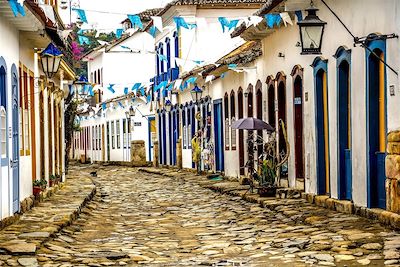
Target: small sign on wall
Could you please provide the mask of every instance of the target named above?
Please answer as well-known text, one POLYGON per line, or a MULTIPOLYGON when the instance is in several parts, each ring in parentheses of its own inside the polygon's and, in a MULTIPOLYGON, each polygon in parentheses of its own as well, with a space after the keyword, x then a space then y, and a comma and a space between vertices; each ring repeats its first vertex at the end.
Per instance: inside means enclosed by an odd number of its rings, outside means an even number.
POLYGON ((305 92, 305 102, 308 102, 308 92, 305 92))
POLYGON ((134 122, 134 126, 141 126, 141 122, 134 122))
POLYGON ((294 105, 301 105, 302 104, 301 97, 295 97, 294 100, 294 105))
POLYGON ((390 96, 395 96, 395 85, 391 85, 389 86, 390 96))

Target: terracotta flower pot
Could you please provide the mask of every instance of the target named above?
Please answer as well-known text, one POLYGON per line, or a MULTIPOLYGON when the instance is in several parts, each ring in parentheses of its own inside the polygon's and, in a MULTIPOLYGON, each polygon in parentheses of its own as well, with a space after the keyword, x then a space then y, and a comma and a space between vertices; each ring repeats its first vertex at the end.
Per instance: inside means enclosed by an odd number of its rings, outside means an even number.
POLYGON ((42 189, 40 186, 33 186, 33 195, 36 196, 37 196, 41 193, 42 189))

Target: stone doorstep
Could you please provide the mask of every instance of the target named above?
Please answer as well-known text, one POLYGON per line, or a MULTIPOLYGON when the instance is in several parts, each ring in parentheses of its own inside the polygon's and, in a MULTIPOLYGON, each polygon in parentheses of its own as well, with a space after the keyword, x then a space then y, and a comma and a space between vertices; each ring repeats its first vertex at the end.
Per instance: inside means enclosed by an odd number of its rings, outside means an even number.
MULTIPOLYGON (((96 187, 91 178, 93 184, 92 189, 88 195, 87 195, 76 209, 69 211, 69 214, 63 214, 63 219, 55 224, 59 227, 50 227, 49 231, 48 236, 41 238, 35 238, 35 244, 24 242, 29 240, 29 236, 27 240, 20 239, 22 242, 17 245, 13 244, 11 245, 3 244, 0 249, 5 249, 9 254, 14 255, 30 255, 35 254, 42 244, 43 244, 50 238, 54 236, 58 233, 65 227, 69 225, 78 218, 83 209, 93 198, 96 193, 96 187)), ((54 194, 46 195, 46 198, 39 197, 40 201, 36 201, 36 204, 45 200, 50 201, 49 197, 54 194)), ((22 236, 27 235, 33 234, 35 233, 23 233, 22 236)), ((17 221, 21 215, 16 215, 19 217, 13 223, 17 221)), ((61 188, 65 187, 62 184, 61 188)), ((46 193, 47 189, 44 193, 46 193)))
MULTIPOLYGON (((383 225, 390 227, 396 230, 400 230, 400 214, 394 213, 386 210, 375 208, 371 209, 354 205, 354 203, 348 200, 340 200, 331 198, 325 195, 318 195, 301 192, 301 198, 312 204, 332 210, 348 214, 352 214, 370 219, 371 220, 377 221, 383 225)), ((270 198, 263 198, 249 192, 245 193, 243 189, 238 187, 238 181, 235 190, 231 186, 236 182, 229 182, 230 184, 228 188, 225 183, 221 181, 218 183, 211 184, 203 186, 214 191, 235 196, 240 196, 245 200, 253 203, 257 203, 262 206, 273 210, 275 207, 281 205, 277 202, 280 199, 270 198)), ((174 177, 170 173, 166 173, 159 169, 151 168, 140 168, 139 171, 148 173, 174 177)), ((183 172, 192 173, 184 170, 183 172)))

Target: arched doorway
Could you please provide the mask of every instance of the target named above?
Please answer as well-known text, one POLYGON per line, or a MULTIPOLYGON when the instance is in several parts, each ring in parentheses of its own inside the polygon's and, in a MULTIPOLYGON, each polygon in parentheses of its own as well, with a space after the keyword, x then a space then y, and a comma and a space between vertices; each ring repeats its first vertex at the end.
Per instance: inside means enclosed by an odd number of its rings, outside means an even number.
POLYGON ((293 83, 293 98, 294 122, 294 131, 295 145, 294 149, 295 163, 295 177, 304 184, 304 154, 303 131, 303 73, 303 69, 299 66, 295 66, 292 71, 293 83))
POLYGON ((337 51, 335 55, 337 59, 337 87, 338 115, 337 113, 338 121, 338 180, 338 198, 352 200, 352 185, 351 142, 351 107, 350 72, 350 50, 346 50, 344 47, 340 47, 337 51))
MULTIPOLYGON (((263 119, 263 110, 262 100, 263 102, 262 93, 262 84, 260 80, 258 80, 256 84, 256 117, 261 120, 263 119)), ((257 146, 257 152, 258 158, 262 153, 263 146, 262 144, 260 141, 257 142, 261 144, 257 146)), ((257 133, 257 138, 259 137, 263 138, 263 132, 262 130, 258 130, 257 133)))
MULTIPOLYGON (((287 152, 287 149, 284 135, 283 130, 279 122, 281 120, 283 121, 285 129, 287 129, 286 110, 286 76, 281 72, 279 72, 276 77, 277 86, 278 114, 278 130, 279 128, 278 137, 278 150, 281 160, 287 152)), ((288 169, 287 164, 283 164, 281 168, 280 173, 280 178, 287 178, 288 174, 288 169)))
MULTIPOLYGON (((247 91, 247 104, 248 102, 247 109, 247 117, 252 117, 254 116, 253 109, 254 111, 253 98, 253 85, 251 84, 249 84, 247 91)), ((249 145, 248 143, 247 147, 248 155, 248 160, 254 160, 254 150, 253 145, 249 145)), ((252 136, 254 134, 253 131, 248 131, 248 136, 252 136)))
POLYGON ((276 125, 275 120, 275 94, 274 79, 270 76, 269 76, 266 81, 267 85, 268 108, 268 122, 275 130, 276 125))
POLYGON ((329 194, 330 192, 329 158, 329 140, 328 136, 329 134, 328 111, 328 101, 327 78, 327 61, 317 57, 314 61, 312 65, 314 68, 315 96, 316 110, 315 109, 316 123, 317 163, 316 161, 317 171, 317 193, 321 195, 329 194))
MULTIPOLYGON (((239 132, 239 157, 240 171, 240 175, 245 175, 244 168, 243 168, 245 164, 244 153, 244 134, 243 130, 238 130, 239 132)), ((239 87, 238 94, 238 119, 239 119, 243 118, 244 114, 243 107, 243 91, 241 87, 239 87)))
POLYGON ((368 44, 369 49, 374 52, 366 50, 367 62, 367 135, 368 163, 367 167, 368 199, 368 207, 372 208, 376 207, 385 208, 386 204, 385 181, 385 172, 386 128, 386 84, 386 78, 385 67, 381 60, 385 60, 385 43, 382 39, 377 41, 373 41, 368 44))

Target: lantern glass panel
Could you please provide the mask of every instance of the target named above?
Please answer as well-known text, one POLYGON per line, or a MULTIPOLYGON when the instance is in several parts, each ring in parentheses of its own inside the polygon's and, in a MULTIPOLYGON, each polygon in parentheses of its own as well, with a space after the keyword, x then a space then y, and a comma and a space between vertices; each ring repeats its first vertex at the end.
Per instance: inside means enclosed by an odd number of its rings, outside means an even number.
POLYGON ((321 45, 321 39, 323 30, 323 26, 322 25, 320 26, 305 26, 301 27, 301 31, 303 44, 303 48, 305 49, 316 50, 316 48, 319 52, 321 45))
POLYGON ((55 57, 54 60, 54 64, 53 73, 57 73, 60 65, 61 59, 61 57, 55 57))

